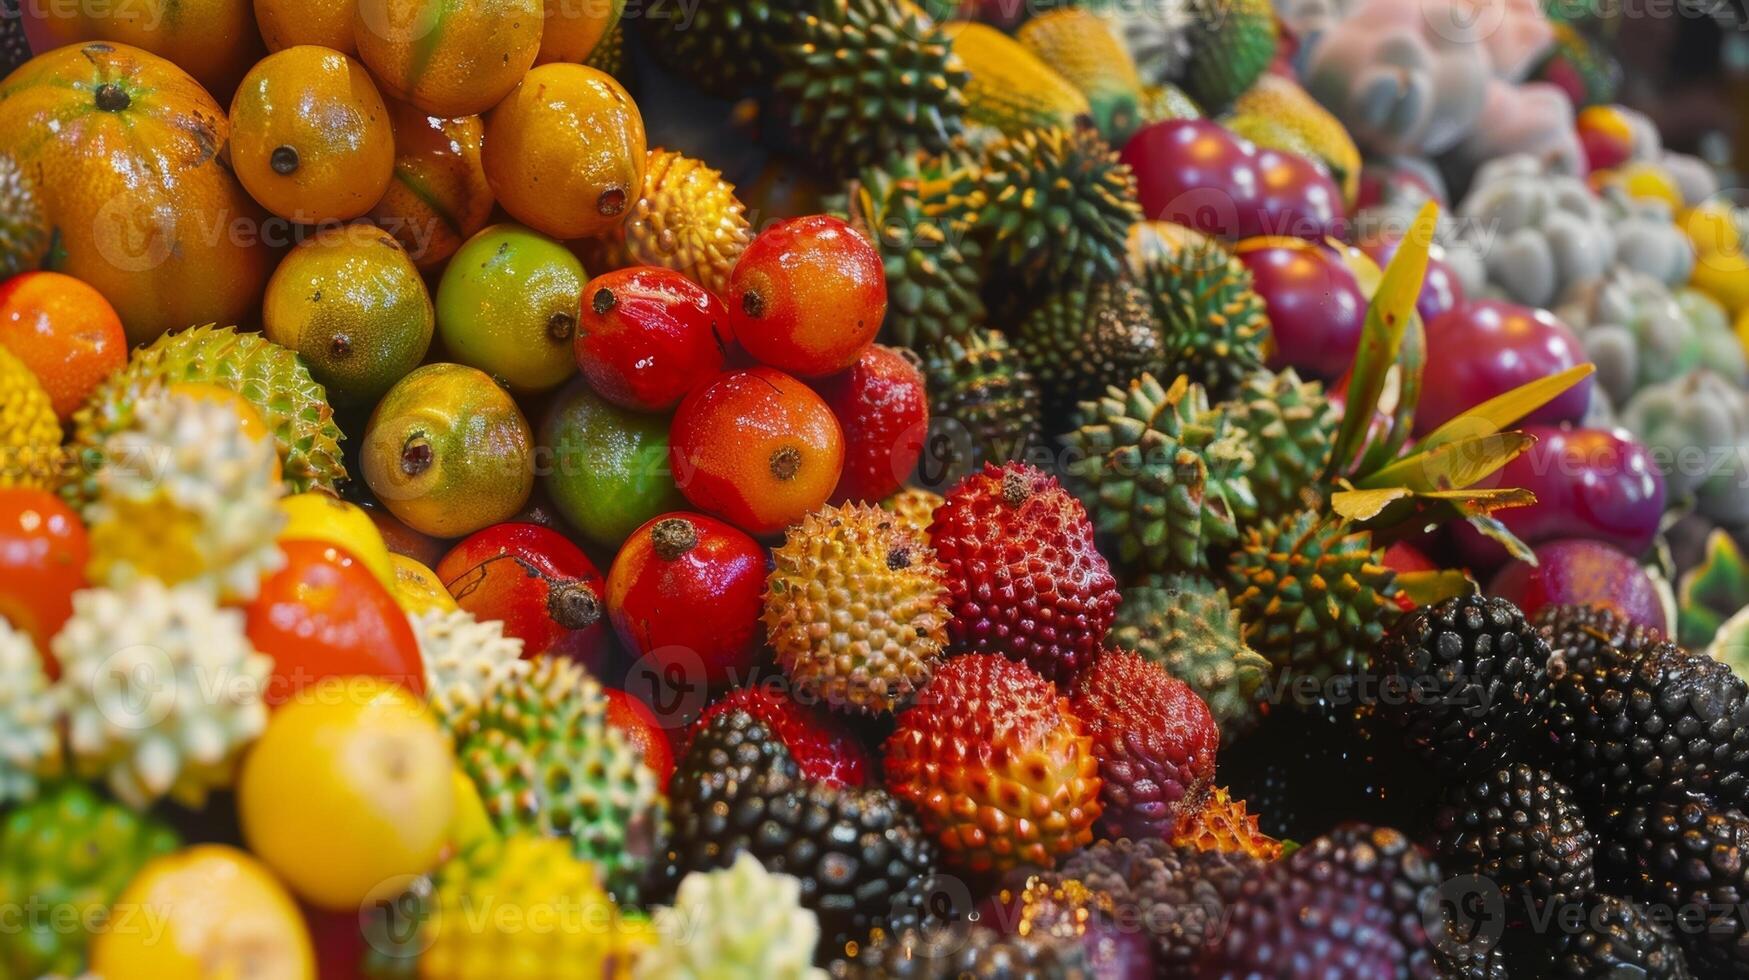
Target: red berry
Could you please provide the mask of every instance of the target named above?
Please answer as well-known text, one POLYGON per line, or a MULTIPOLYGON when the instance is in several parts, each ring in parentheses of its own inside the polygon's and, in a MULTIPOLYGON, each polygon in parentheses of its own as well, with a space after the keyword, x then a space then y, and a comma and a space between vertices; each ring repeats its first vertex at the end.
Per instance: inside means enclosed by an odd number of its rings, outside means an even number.
POLYGON ((435 572, 461 608, 480 618, 503 621, 506 635, 523 639, 525 659, 551 650, 594 665, 607 635, 602 621, 604 582, 599 570, 575 544, 553 529, 530 523, 504 523, 482 529, 459 542, 435 567, 435 572))
POLYGON ((1066 683, 1097 654, 1116 613, 1119 595, 1107 562, 1094 545, 1094 529, 1081 503, 1061 488, 1056 479, 1031 466, 1012 462, 1000 467, 990 464, 955 487, 935 513, 929 538, 946 571, 953 617, 948 624, 951 640, 963 650, 998 653, 1023 661, 1047 677, 1066 683))
POLYGON ((838 786, 862 786, 866 784, 871 766, 862 745, 840 719, 818 708, 801 704, 789 695, 757 685, 731 691, 705 709, 688 734, 688 741, 716 716, 741 709, 771 729, 796 762, 803 777, 838 786))
POLYGON ((721 300, 677 271, 656 267, 634 267, 600 275, 584 286, 583 306, 572 348, 580 369, 594 390, 604 398, 622 407, 642 411, 661 411, 673 407, 688 391, 722 371, 730 326, 721 300))
POLYGON ((929 420, 928 401, 923 375, 912 354, 888 347, 873 344, 851 369, 813 383, 844 431, 845 453, 843 472, 831 499, 835 502, 877 502, 897 491, 915 467, 923 448, 929 420))
POLYGON ((676 670, 692 683, 706 686, 747 679, 752 671, 766 576, 765 550, 747 534, 719 520, 699 514, 671 513, 648 521, 627 539, 610 569, 606 591, 609 616, 622 643, 635 654, 647 658, 662 677, 676 670))
POLYGON ((606 721, 624 735, 629 742, 641 750, 644 761, 656 776, 660 785, 666 786, 676 769, 673 747, 653 711, 641 700, 625 691, 613 688, 603 688, 606 701, 606 721))
POLYGON ((873 340, 884 318, 887 301, 883 262, 874 247, 844 221, 825 215, 815 215, 779 222, 761 233, 745 250, 732 271, 726 302, 738 342, 753 356, 764 363, 801 376, 822 376, 850 368, 873 340))
POLYGON ((1077 678, 1070 703, 1091 738, 1103 782, 1101 831, 1109 837, 1156 837, 1169 835, 1185 814, 1200 809, 1212 785, 1220 732, 1207 705, 1185 684, 1158 665, 1128 651, 1108 650, 1077 678))

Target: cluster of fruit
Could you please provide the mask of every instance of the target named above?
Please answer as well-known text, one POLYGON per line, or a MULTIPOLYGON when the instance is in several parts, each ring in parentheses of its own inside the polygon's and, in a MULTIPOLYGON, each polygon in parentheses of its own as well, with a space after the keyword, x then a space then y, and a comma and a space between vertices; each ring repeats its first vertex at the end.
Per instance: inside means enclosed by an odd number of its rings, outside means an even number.
POLYGON ((617 0, 138 0, 0 12, 0 554, 0 977, 1149 977, 1749 976, 1749 365, 1749 213, 1716 201, 1716 178, 1620 105, 1592 26, 1508 5, 1509 30, 1442 36, 1432 15, 1470 17, 1465 0, 1366 0, 1341 11, 1260 0, 1012 5, 992 0, 732 0, 629 8, 617 0), (740 188, 703 160, 742 161, 740 188))

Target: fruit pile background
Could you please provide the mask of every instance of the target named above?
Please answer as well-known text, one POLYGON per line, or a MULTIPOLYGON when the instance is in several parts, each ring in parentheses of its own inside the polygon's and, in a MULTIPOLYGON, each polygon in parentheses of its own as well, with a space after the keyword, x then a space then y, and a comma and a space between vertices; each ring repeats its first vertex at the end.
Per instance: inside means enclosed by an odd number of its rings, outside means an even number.
POLYGON ((1706 162, 1664 149, 1654 123, 1616 101, 1608 12, 1475 0, 1265 1, 625 0, 29 0, 0 19, 0 978, 1418 977, 1749 977, 1749 219, 1706 162))

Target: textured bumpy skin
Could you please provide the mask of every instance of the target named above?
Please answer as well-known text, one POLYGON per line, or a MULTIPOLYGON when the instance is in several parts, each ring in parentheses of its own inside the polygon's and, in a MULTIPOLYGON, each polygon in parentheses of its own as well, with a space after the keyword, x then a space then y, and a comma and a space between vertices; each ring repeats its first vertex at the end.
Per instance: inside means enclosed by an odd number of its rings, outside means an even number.
POLYGON ((626 251, 635 263, 663 266, 680 272, 719 296, 726 290, 729 274, 753 235, 742 202, 736 197, 734 185, 723 179, 720 172, 699 161, 659 147, 648 152, 640 198, 632 205, 623 226, 626 251))
POLYGON ((1001 333, 979 327, 961 339, 948 339, 925 351, 925 379, 930 398, 931 436, 919 469, 932 486, 949 487, 987 463, 1000 464, 1019 459, 1039 437, 1042 412, 1040 390, 1022 358, 1001 333))
POLYGON ((20 167, 10 154, 0 153, 0 280, 37 267, 48 247, 50 240, 48 224, 34 190, 20 167))
POLYGON ((1160 333, 1145 293, 1126 278, 1075 285, 1052 293, 1019 324, 1015 343, 1046 395, 1044 406, 1047 419, 1059 420, 1058 427, 1066 426, 1074 405, 1103 393, 1108 387, 1126 385, 1135 377, 1158 366, 1161 352, 1160 333))
POLYGON ((1250 375, 1263 369, 1262 346, 1267 339, 1268 323, 1262 299, 1254 289, 1252 272, 1223 246, 1212 239, 1189 239, 1176 242, 1160 241, 1161 249, 1131 259, 1132 270, 1149 297, 1162 332, 1164 373, 1169 376, 1184 374, 1210 391, 1217 400, 1229 397, 1250 375))
POLYGON ((0 805, 35 798, 41 778, 57 774, 62 762, 60 738, 61 704, 52 692, 42 659, 29 634, 12 627, 0 617, 0 805))
POLYGON ((830 974, 836 980, 959 980, 963 978, 1084 978, 1092 976, 1086 953, 1077 941, 1044 933, 1025 936, 1008 936, 981 925, 959 922, 937 930, 907 929, 892 937, 884 937, 858 950, 854 957, 833 962, 830 974))
POLYGON ((1102 782, 1101 836, 1157 837, 1169 835, 1181 820, 1204 806, 1214 773, 1220 734, 1206 705, 1186 684, 1135 653, 1107 650, 1075 680, 1069 704, 1092 740, 1102 782))
POLYGON ((1713 810, 1700 802, 1658 803, 1647 806, 1606 805, 1597 814, 1602 844, 1596 856, 1602 879, 1627 888, 1629 896, 1648 905, 1672 909, 1691 907, 1708 910, 1706 929, 1699 933, 1678 935, 1696 977, 1742 976, 1749 971, 1749 926, 1744 903, 1749 901, 1749 818, 1734 810, 1713 810))
POLYGON ((717 978, 769 978, 773 980, 824 980, 825 972, 811 965, 821 933, 816 915, 801 905, 799 881, 791 876, 770 873, 751 854, 742 851, 727 869, 688 874, 681 882, 674 904, 656 909, 652 922, 657 935, 656 945, 636 958, 633 980, 713 980, 717 978))
POLYGON ((471 708, 448 719, 460 766, 474 783, 493 822, 503 833, 531 832, 568 839, 575 854, 597 866, 607 887, 622 899, 635 899, 635 883, 652 853, 665 799, 639 748, 606 720, 606 701, 596 680, 564 657, 541 656, 486 691, 471 708))
POLYGON ((773 551, 774 568, 768 577, 763 616, 767 637, 780 665, 800 693, 840 709, 875 714, 891 712, 927 681, 946 648, 948 611, 945 573, 930 548, 900 526, 893 516, 873 505, 848 504, 815 511, 788 529, 784 543, 773 551))
POLYGON ((1377 714, 1397 729, 1413 752, 1449 775, 1483 771, 1503 760, 1534 750, 1549 698, 1544 674, 1550 651, 1542 636, 1509 600, 1464 595, 1421 608, 1405 617, 1379 650, 1375 663, 1382 679, 1377 714))
POLYGON ((1086 97, 1073 85, 1012 38, 988 25, 975 22, 956 22, 944 26, 954 51, 971 77, 965 87, 968 119, 1011 135, 1046 127, 1071 128, 1081 119, 1092 119, 1092 109, 1086 97))
POLYGON ((522 658, 523 640, 503 634, 503 623, 495 620, 478 621, 471 612, 457 610, 434 610, 409 618, 418 643, 424 671, 427 701, 434 713, 448 729, 482 708, 483 699, 499 685, 526 678, 533 666, 522 658))
POLYGON ((1255 461, 1249 477, 1260 517, 1279 518, 1295 510, 1322 505, 1322 494, 1317 491, 1341 421, 1341 410, 1326 397, 1318 381, 1302 382, 1291 367, 1278 374, 1260 372, 1250 377, 1233 400, 1221 406, 1248 441, 1255 461))
POLYGON ((977 873, 1005 870, 1023 862, 1047 868, 1093 839, 1092 826, 1101 814, 1099 765, 1083 725, 1054 686, 1023 666, 993 654, 968 654, 947 661, 920 695, 917 704, 901 713, 884 747, 885 773, 892 792, 917 807, 927 829, 939 839, 949 864, 977 873))
POLYGON ((791 121, 811 158, 844 174, 910 151, 940 152, 961 129, 968 104, 964 90, 971 78, 954 53, 951 39, 908 0, 817 0, 809 13, 794 22, 795 40, 781 48, 778 58, 785 67, 775 80, 776 95, 791 105, 791 121))
POLYGON ((861 742, 841 720, 816 707, 802 704, 786 694, 759 685, 732 690, 706 708, 692 728, 692 733, 707 731, 717 716, 742 711, 768 728, 795 762, 801 775, 805 778, 836 786, 861 786, 867 783, 873 767, 861 742))
POLYGON ((207 325, 164 336, 134 353, 125 369, 107 379, 75 415, 69 447, 81 471, 61 489, 68 502, 79 508, 96 494, 95 474, 102 459, 101 446, 108 436, 131 425, 135 407, 153 386, 183 381, 211 383, 238 393, 256 409, 275 438, 288 494, 318 488, 332 491, 347 479, 339 443, 343 437, 333 418, 322 384, 314 381, 295 353, 256 334, 207 325))
POLYGON ((1277 31, 1274 7, 1269 0, 1190 0, 1192 24, 1187 34, 1189 55, 1183 85, 1197 103, 1213 111, 1223 108, 1248 89, 1264 72, 1276 54, 1277 31))
POLYGON ((1246 644, 1238 610, 1232 607, 1228 592, 1204 578, 1186 575, 1169 576, 1149 575, 1125 590, 1107 645, 1136 652, 1184 682, 1206 702, 1222 733, 1228 739, 1251 729, 1256 721, 1258 690, 1271 673, 1270 663, 1246 644))
POLYGON ((79 976, 85 973, 87 943, 110 918, 108 908, 144 864, 181 846, 176 833, 154 817, 142 815, 102 798, 84 783, 70 782, 54 787, 36 801, 10 810, 0 821, 0 903, 22 911, 29 903, 76 913, 80 928, 9 929, 0 934, 0 974, 10 977, 79 976))
POLYGON ((844 216, 872 242, 881 255, 887 282, 888 305, 882 333, 888 341, 920 350, 948 338, 964 338, 983 322, 985 310, 981 297, 980 249, 976 243, 948 218, 932 214, 927 204, 924 175, 917 156, 909 154, 883 165, 864 169, 848 189, 844 216))
POLYGON ((247 434, 235 411, 223 403, 154 391, 136 405, 131 426, 110 436, 103 445, 103 463, 96 475, 98 494, 86 511, 92 548, 91 581, 120 588, 144 576, 172 584, 188 583, 209 590, 225 602, 249 601, 259 592, 260 580, 285 564, 275 537, 287 519, 276 503, 283 492, 273 440, 247 434))
POLYGON ((1466 784, 1450 786, 1433 822, 1437 836, 1434 847, 1447 873, 1473 873, 1487 877, 1501 887, 1507 899, 1506 914, 1515 922, 1527 920, 1532 912, 1584 901, 1596 885, 1593 858, 1594 840, 1572 790, 1547 771, 1520 763, 1487 771, 1466 784))
POLYGON ((1206 567, 1208 547, 1236 540, 1239 517, 1256 509, 1248 476, 1254 457, 1221 410, 1209 410, 1206 392, 1183 375, 1166 388, 1151 374, 1144 374, 1125 389, 1113 387, 1097 402, 1083 402, 1079 411, 1086 424, 1063 438, 1071 454, 1068 465, 1071 486, 1093 516, 1100 534, 1112 537, 1120 566, 1152 571, 1206 567))
POLYGON ((55 689, 68 714, 68 745, 79 775, 102 779, 117 798, 141 810, 167 795, 193 808, 203 805, 209 790, 230 786, 242 751, 266 728, 267 712, 263 699, 273 659, 254 650, 245 635, 242 612, 217 607, 210 591, 191 585, 168 588, 155 579, 140 579, 120 590, 98 588, 73 593, 73 614, 51 644, 62 673, 55 689))
POLYGON ((1064 7, 1035 16, 1024 24, 1015 36, 1024 46, 1086 96, 1102 136, 1118 146, 1141 124, 1141 79, 1128 51, 1103 19, 1084 8, 1064 7))
POLYGON ((1047 677, 1066 682, 1095 655, 1113 620, 1119 597, 1108 564, 1095 546, 1093 528, 1082 506, 1050 476, 1033 467, 1013 463, 998 467, 990 464, 955 487, 936 513, 930 539, 947 574, 951 613, 949 635, 958 648, 980 653, 996 652, 1025 662, 1047 677))
POLYGON ((1582 929, 1555 936, 1555 975, 1565 980, 1618 976, 1643 977, 1647 980, 1688 980, 1692 976, 1685 957, 1666 924, 1655 918, 1643 907, 1617 895, 1601 895, 1587 908, 1582 929))
POLYGON ((795 26, 809 5, 803 0, 721 0, 694 6, 674 5, 649 11, 638 23, 650 32, 646 49, 665 65, 706 92, 721 96, 735 96, 765 81, 779 65, 776 47, 792 37, 795 26))
POLYGON ((1241 853, 1265 862, 1276 860, 1283 852, 1282 843, 1260 831, 1258 816, 1249 813, 1246 801, 1233 799, 1227 788, 1217 787, 1210 794, 1203 806, 1194 812, 1183 815, 1171 834, 1170 840, 1175 846, 1227 853, 1241 853))
POLYGON ((62 431, 47 393, 25 364, 8 351, 0 348, 0 488, 17 486, 53 490, 59 469, 59 449, 62 431))
POLYGON ((943 503, 945 498, 928 490, 907 486, 881 502, 880 506, 891 514, 899 525, 912 533, 926 546, 930 544, 928 535, 935 509, 943 503))
POLYGON ((1543 607, 1532 620, 1532 624, 1542 631, 1550 647, 1551 657, 1559 655, 1567 672, 1591 670, 1601 652, 1612 648, 1621 654, 1637 658, 1665 640, 1661 632, 1628 619, 1615 611, 1601 606, 1563 604, 1543 607))
POLYGON ((1248 530, 1228 569, 1250 645, 1278 667, 1319 677, 1352 672, 1366 665, 1397 616, 1395 573, 1382 564, 1382 551, 1374 550, 1369 532, 1350 530, 1341 520, 1302 510, 1279 521, 1265 520, 1248 530))

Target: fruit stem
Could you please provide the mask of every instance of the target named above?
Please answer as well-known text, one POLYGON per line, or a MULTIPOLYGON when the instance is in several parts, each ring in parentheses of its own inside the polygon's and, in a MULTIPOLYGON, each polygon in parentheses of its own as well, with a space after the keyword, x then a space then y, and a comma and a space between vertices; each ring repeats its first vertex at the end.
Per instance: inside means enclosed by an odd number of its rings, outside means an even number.
POLYGON ((802 460, 800 452, 792 446, 786 446, 779 449, 772 454, 769 461, 770 471, 775 478, 781 481, 787 481, 794 478, 799 471, 802 460))
POLYGON ((652 547, 656 554, 664 560, 671 561, 677 559, 696 546, 698 539, 696 528, 691 521, 681 518, 667 518, 657 522, 651 529, 652 547))
POLYGON ((558 625, 568 630, 582 630, 594 625, 600 620, 602 611, 600 599, 592 588, 580 580, 572 579, 555 583, 550 586, 547 604, 549 614, 558 625))
POLYGON ((289 145, 282 145, 275 148, 270 155, 270 165, 275 173, 284 176, 291 175, 299 169, 300 163, 300 158, 296 149, 289 145))
POLYGON ((1004 474, 1002 485, 1002 495, 1005 502, 1010 506, 1018 507, 1022 503, 1031 495, 1031 491, 1023 474, 1015 471, 1010 471, 1004 474))
POLYGON ((94 92, 96 106, 101 110, 115 112, 127 109, 131 103, 131 98, 123 87, 115 82, 100 84, 94 92))

